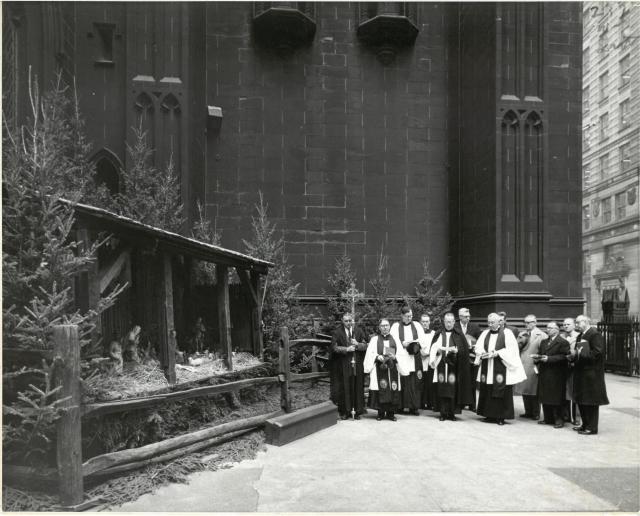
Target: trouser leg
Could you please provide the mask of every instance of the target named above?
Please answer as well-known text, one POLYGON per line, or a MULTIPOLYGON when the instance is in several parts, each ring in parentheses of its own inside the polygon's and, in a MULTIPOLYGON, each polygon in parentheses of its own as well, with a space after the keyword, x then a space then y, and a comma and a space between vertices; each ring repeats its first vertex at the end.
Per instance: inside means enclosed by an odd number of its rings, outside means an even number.
POLYGON ((563 413, 561 405, 554 405, 552 406, 554 421, 555 425, 564 425, 563 413))

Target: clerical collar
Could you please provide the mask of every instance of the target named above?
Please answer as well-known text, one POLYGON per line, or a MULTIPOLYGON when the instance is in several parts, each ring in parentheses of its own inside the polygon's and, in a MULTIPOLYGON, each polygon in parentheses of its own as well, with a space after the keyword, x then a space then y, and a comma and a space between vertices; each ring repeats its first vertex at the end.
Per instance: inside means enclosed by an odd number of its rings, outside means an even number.
POLYGON ((493 334, 498 334, 500 330, 490 330, 490 333, 493 334))
POLYGON ((388 340, 390 336, 390 334, 386 334, 388 335, 380 335, 384 338, 382 339, 388 340))
POLYGON ((411 322, 407 323, 402 322, 404 323, 403 324, 404 326, 408 326, 411 325, 411 322))
POLYGON ((445 329, 445 332, 450 333, 453 331, 451 330, 449 330, 445 329))

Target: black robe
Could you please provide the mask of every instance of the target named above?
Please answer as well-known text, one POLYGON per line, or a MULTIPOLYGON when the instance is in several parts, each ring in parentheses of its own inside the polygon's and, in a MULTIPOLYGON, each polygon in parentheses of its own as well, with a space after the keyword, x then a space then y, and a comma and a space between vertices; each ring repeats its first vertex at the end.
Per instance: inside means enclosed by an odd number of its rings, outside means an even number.
POLYGON ((561 336, 556 336, 555 339, 548 338, 541 342, 538 352, 539 355, 546 355, 548 358, 546 362, 542 361, 535 361, 539 372, 538 376, 537 395, 540 403, 544 405, 563 405, 565 398, 565 392, 568 369, 567 356, 570 350, 569 342, 561 336))
MULTIPOLYGON (((451 332, 449 346, 457 346, 458 352, 454 354, 449 354, 441 359, 433 375, 437 377, 436 396, 439 398, 450 398, 454 400, 456 412, 459 413, 461 408, 473 403, 472 385, 469 366, 469 352, 468 343, 465 336, 455 328, 451 332), (445 362, 448 364, 448 377, 444 376, 445 362)), ((444 332, 440 332, 439 335, 434 336, 433 342, 440 338, 444 332)))
POLYGON ((591 327, 585 333, 578 336, 576 340, 576 350, 582 346, 580 354, 572 358, 574 364, 573 383, 573 393, 574 401, 580 405, 607 405, 609 402, 606 391, 604 372, 604 338, 595 328, 591 327))
POLYGON ((357 350, 353 352, 347 352, 346 349, 350 344, 347 339, 345 328, 342 324, 333 334, 330 350, 330 362, 329 366, 330 378, 330 399, 337 406, 340 413, 350 415, 352 407, 355 408, 356 414, 362 414, 366 413, 364 397, 364 382, 365 376, 363 368, 363 362, 367 347, 365 335, 359 327, 352 328, 352 335, 358 343, 357 350), (352 361, 355 356, 355 379, 352 361), (354 387, 355 389, 355 398, 352 403, 354 387))

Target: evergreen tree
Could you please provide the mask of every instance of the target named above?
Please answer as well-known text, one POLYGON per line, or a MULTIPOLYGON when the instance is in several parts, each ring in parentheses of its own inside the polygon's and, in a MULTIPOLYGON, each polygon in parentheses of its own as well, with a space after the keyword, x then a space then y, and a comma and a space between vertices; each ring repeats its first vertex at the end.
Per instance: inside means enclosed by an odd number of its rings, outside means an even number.
POLYGON ((282 236, 278 236, 276 225, 271 222, 268 217, 268 206, 264 202, 262 194, 259 191, 259 203, 255 205, 257 216, 252 217, 252 235, 250 240, 243 240, 247 254, 257 258, 273 262, 275 266, 269 270, 268 276, 262 280, 261 287, 264 291, 262 311, 262 319, 264 326, 264 340, 266 345, 271 347, 272 352, 277 350, 280 326, 287 326, 293 338, 309 333, 309 318, 305 315, 297 297, 299 284, 293 282, 292 275, 292 265, 288 264, 284 249, 284 241, 282 236))
POLYGON ((364 327, 368 335, 375 334, 378 328, 378 323, 380 319, 385 318, 389 319, 394 317, 397 311, 397 303, 389 297, 389 291, 391 280, 388 268, 388 257, 382 248, 377 257, 376 268, 376 273, 373 279, 369 280, 372 291, 371 300, 367 306, 366 315, 364 319, 364 327))
POLYGON ((411 299, 405 296, 405 300, 412 308, 414 315, 418 316, 423 313, 428 313, 431 317, 431 327, 434 329, 440 329, 442 322, 442 318, 446 312, 450 311, 454 303, 453 297, 444 288, 440 283, 446 270, 442 270, 435 278, 430 271, 428 262, 425 258, 423 265, 423 273, 421 278, 415 288, 416 297, 411 299))
POLYGON ((127 143, 126 147, 133 166, 122 172, 122 181, 123 191, 116 196, 116 209, 120 214, 149 225, 175 232, 179 232, 185 220, 183 206, 180 201, 180 187, 178 178, 175 174, 173 161, 171 158, 165 169, 159 172, 151 163, 154 150, 149 147, 147 140, 147 132, 143 130, 141 120, 140 127, 132 128, 135 138, 133 145, 127 143))
MULTIPOLYGON (((192 237, 203 242, 215 245, 220 245, 221 236, 219 232, 212 226, 210 221, 206 217, 202 206, 199 200, 197 202, 198 218, 194 223, 192 230, 192 237)), ((215 272, 216 268, 215 264, 210 262, 196 261, 194 265, 195 284, 200 285, 215 285, 215 272)))
MULTIPOLYGON (((96 319, 102 311, 112 305, 120 291, 118 287, 85 314, 74 308, 73 282, 78 273, 85 271, 94 260, 99 242, 85 248, 73 239, 74 212, 72 206, 60 202, 61 197, 82 201, 93 180, 93 170, 87 159, 88 148, 81 131, 82 124, 77 106, 69 113, 70 101, 64 97, 69 94, 58 78, 51 91, 40 97, 34 81, 29 77, 29 94, 32 112, 27 123, 13 131, 4 123, 3 142, 3 198, 2 209, 3 267, 2 274, 3 296, 3 346, 24 349, 52 349, 53 326, 59 324, 78 324, 81 345, 87 344, 96 319)), ((47 443, 52 421, 57 417, 56 403, 49 385, 49 373, 45 367, 11 372, 15 385, 21 385, 20 377, 27 374, 31 380, 35 374, 40 380, 32 380, 28 389, 19 393, 4 391, 3 404, 6 428, 3 434, 3 447, 28 452, 35 442, 47 443)))

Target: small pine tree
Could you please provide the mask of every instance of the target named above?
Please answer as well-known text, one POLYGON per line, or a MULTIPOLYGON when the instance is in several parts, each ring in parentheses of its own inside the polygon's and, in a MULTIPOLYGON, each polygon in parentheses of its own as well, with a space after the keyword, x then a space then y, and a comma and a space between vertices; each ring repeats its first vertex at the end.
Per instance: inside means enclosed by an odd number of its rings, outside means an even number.
POLYGON ((389 297, 389 291, 391 280, 388 268, 388 256, 384 254, 384 249, 381 250, 377 257, 375 277, 369 281, 372 291, 371 301, 367 306, 367 312, 364 321, 365 330, 368 335, 375 334, 378 328, 378 323, 381 318, 391 318, 397 311, 397 303, 389 297))
MULTIPOLYGON (((207 219, 204 213, 204 210, 199 200, 197 202, 198 218, 194 223, 192 230, 192 237, 203 242, 215 245, 219 245, 222 237, 215 227, 212 227, 210 220, 207 219)), ((194 265, 194 271, 195 283, 198 285, 214 285, 216 280, 215 275, 216 265, 210 262, 196 261, 194 265)))
MULTIPOLYGON (((344 313, 352 310, 351 301, 346 295, 352 284, 356 284, 357 280, 355 272, 352 269, 351 260, 348 255, 344 255, 336 259, 333 272, 327 276, 327 280, 330 290, 326 298, 329 320, 323 330, 331 333, 344 313)), ((367 308, 361 308, 364 302, 361 298, 355 302, 355 313, 353 314, 357 324, 361 324, 367 312, 367 308)))
POLYGON ((431 327, 436 330, 441 328, 442 322, 442 318, 446 312, 450 311, 454 303, 453 297, 444 288, 440 283, 446 270, 442 270, 435 278, 430 271, 428 262, 425 258, 423 265, 423 273, 421 278, 415 288, 416 298, 409 298, 405 295, 405 300, 412 308, 414 315, 419 315, 423 313, 428 313, 431 317, 431 327))
POLYGON ((164 170, 160 172, 151 164, 153 153, 147 142, 147 132, 142 129, 142 119, 139 127, 132 128, 135 138, 133 145, 127 143, 126 147, 132 163, 131 167, 123 172, 123 191, 116 196, 116 208, 121 214, 146 224, 170 231, 179 232, 185 220, 183 206, 180 202, 180 187, 178 179, 175 174, 173 160, 171 159, 164 170))
POLYGON ((243 240, 247 253, 254 257, 272 262, 276 265, 270 270, 266 279, 262 280, 261 289, 264 289, 262 311, 262 319, 264 326, 264 340, 267 348, 271 348, 271 352, 276 352, 279 338, 279 330, 281 326, 287 326, 293 338, 302 336, 310 332, 310 322, 298 300, 298 290, 299 284, 293 282, 292 275, 292 265, 288 264, 284 249, 284 239, 277 235, 277 226, 268 219, 268 205, 264 204, 263 195, 259 191, 259 203, 255 205, 257 216, 252 217, 252 236, 250 240, 243 240))
MULTIPOLYGON (((117 288, 85 314, 73 307, 73 282, 78 273, 86 270, 94 261, 99 242, 85 248, 73 239, 74 212, 72 207, 60 202, 61 196, 81 201, 92 179, 92 168, 86 159, 86 144, 78 129, 83 126, 76 118, 79 112, 67 113, 68 102, 63 98, 67 93, 58 79, 51 91, 41 97, 29 76, 29 92, 32 111, 29 121, 13 132, 5 125, 3 136, 3 202, 2 206, 3 266, 2 274, 3 296, 3 346, 23 349, 52 349, 53 326, 59 324, 78 324, 81 346, 86 345, 100 313, 114 303, 121 290, 117 288)), ((29 435, 30 442, 48 443, 46 435, 58 410, 47 379, 48 372, 42 368, 40 378, 30 390, 17 393, 4 392, 3 410, 7 417, 2 447, 28 452, 29 444, 23 440, 29 435)), ((13 374, 17 379, 24 371, 17 371, 13 374)), ((36 455, 21 456, 26 460, 36 455)))

